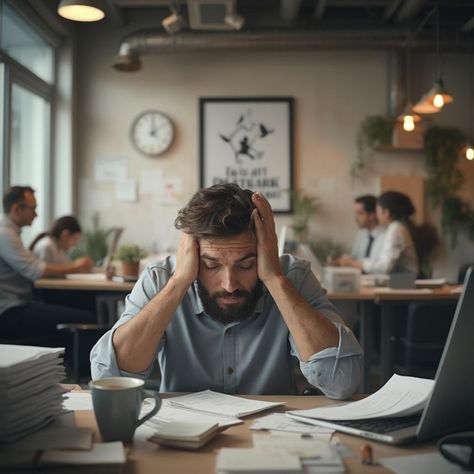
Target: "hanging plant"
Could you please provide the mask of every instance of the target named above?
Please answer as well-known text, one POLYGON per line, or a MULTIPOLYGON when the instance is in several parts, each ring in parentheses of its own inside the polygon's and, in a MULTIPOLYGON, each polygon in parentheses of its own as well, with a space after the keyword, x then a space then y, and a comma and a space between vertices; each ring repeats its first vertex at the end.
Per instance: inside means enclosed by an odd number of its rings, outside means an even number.
POLYGON ((361 123, 357 136, 357 154, 355 162, 352 164, 350 173, 353 179, 359 177, 367 166, 373 159, 375 148, 381 145, 388 145, 391 143, 392 131, 392 124, 384 117, 380 115, 375 115, 373 116, 367 116, 361 123))
POLYGON ((428 200, 433 207, 439 206, 441 210, 441 224, 444 231, 450 236, 452 249, 456 246, 459 229, 466 229, 471 239, 474 240, 474 211, 458 194, 464 183, 464 176, 457 167, 457 162, 460 150, 464 144, 465 138, 461 131, 455 128, 437 126, 429 129, 426 134, 424 143, 425 167, 428 176, 427 183, 428 200))

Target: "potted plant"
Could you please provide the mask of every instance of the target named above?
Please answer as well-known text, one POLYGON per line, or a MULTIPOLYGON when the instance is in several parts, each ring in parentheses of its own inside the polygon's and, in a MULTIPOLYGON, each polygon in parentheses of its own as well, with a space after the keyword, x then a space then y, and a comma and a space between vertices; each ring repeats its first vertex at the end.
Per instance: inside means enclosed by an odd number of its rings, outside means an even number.
POLYGON ((108 239, 114 229, 113 228, 105 229, 101 227, 99 215, 98 213, 94 213, 92 217, 92 229, 88 229, 82 232, 82 235, 79 244, 72 249, 68 254, 71 259, 74 259, 83 256, 89 256, 94 261, 96 265, 100 265, 101 262, 107 254, 108 248, 108 239))
POLYGON ((320 204, 318 198, 305 193, 301 190, 296 189, 291 191, 291 195, 293 203, 293 213, 291 226, 296 239, 299 243, 307 242, 307 237, 309 220, 313 215, 317 213, 320 208, 320 204))
POLYGON ((381 145, 389 145, 391 142, 393 124, 384 117, 380 115, 374 115, 372 116, 367 116, 361 123, 357 136, 357 154, 355 162, 352 164, 350 173, 353 179, 359 177, 373 157, 375 148, 381 145))
POLYGON ((140 260, 145 257, 146 257, 147 253, 142 248, 135 244, 130 244, 126 245, 123 245, 118 248, 116 252, 116 258, 121 261, 122 271, 123 276, 131 276, 135 277, 138 276, 140 260))

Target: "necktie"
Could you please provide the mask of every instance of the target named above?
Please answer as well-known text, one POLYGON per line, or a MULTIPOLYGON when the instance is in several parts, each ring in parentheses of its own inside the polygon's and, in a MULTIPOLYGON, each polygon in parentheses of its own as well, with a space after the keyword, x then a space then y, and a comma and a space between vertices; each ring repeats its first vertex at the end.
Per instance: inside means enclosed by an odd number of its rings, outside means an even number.
POLYGON ((370 256, 371 248, 374 240, 374 236, 373 236, 369 234, 368 239, 368 244, 365 252, 365 256, 366 258, 370 256))

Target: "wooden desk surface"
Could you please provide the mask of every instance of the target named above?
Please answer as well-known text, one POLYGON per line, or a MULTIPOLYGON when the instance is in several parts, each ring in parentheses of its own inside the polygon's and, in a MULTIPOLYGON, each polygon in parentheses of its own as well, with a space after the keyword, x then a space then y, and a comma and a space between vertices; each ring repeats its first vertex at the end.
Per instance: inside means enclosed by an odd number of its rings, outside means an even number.
POLYGON ((43 278, 35 281, 33 286, 37 289, 59 290, 98 291, 114 291, 127 292, 132 290, 134 283, 132 282, 116 282, 108 280, 79 280, 56 278, 43 278))
POLYGON ((330 300, 375 301, 373 302, 391 301, 421 301, 425 300, 458 299, 461 293, 460 289, 463 288, 459 285, 445 285, 442 287, 433 289, 428 291, 398 290, 391 290, 385 287, 362 287, 360 291, 352 293, 347 292, 341 293, 328 293, 327 295, 330 300))
MULTIPOLYGON (((304 409, 329 404, 338 403, 321 396, 252 396, 248 398, 272 401, 287 401, 286 407, 244 418, 244 424, 231 427, 209 442, 206 446, 195 452, 166 448, 162 448, 155 444, 140 440, 128 445, 129 450, 128 459, 124 472, 128 474, 177 473, 210 474, 215 472, 215 465, 216 455, 221 447, 233 447, 248 448, 252 447, 252 433, 264 433, 260 431, 250 431, 249 427, 257 417, 277 411, 281 412, 292 409, 304 409)), ((369 442, 361 438, 337 433, 338 437, 353 451, 354 456, 344 460, 349 474, 385 474, 391 472, 380 465, 367 466, 360 463, 359 456, 360 445, 369 443, 373 447, 374 461, 382 457, 388 457, 413 454, 436 450, 435 443, 426 443, 406 448, 392 447, 381 443, 369 442)), ((79 411, 75 413, 77 426, 94 428, 99 439, 93 411, 79 411)))

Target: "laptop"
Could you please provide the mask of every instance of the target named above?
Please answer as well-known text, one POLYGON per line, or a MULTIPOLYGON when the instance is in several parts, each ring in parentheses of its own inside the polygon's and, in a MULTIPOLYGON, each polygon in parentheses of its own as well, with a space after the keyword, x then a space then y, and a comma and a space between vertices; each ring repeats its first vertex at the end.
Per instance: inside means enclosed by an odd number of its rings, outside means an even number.
POLYGON ((91 272, 87 273, 70 273, 65 275, 66 279, 81 280, 106 280, 106 272, 112 261, 115 252, 124 229, 125 228, 116 227, 111 230, 111 233, 106 256, 104 258, 100 267, 95 267, 91 272))
POLYGON ((474 358, 474 267, 470 267, 466 274, 463 291, 459 299, 449 333, 435 378, 433 389, 421 414, 417 416, 394 418, 380 418, 360 420, 335 421, 303 418, 293 415, 291 417, 300 421, 334 429, 338 431, 374 440, 396 445, 405 444, 431 439, 450 433, 465 430, 474 427, 474 374, 472 368, 472 362, 474 358))

